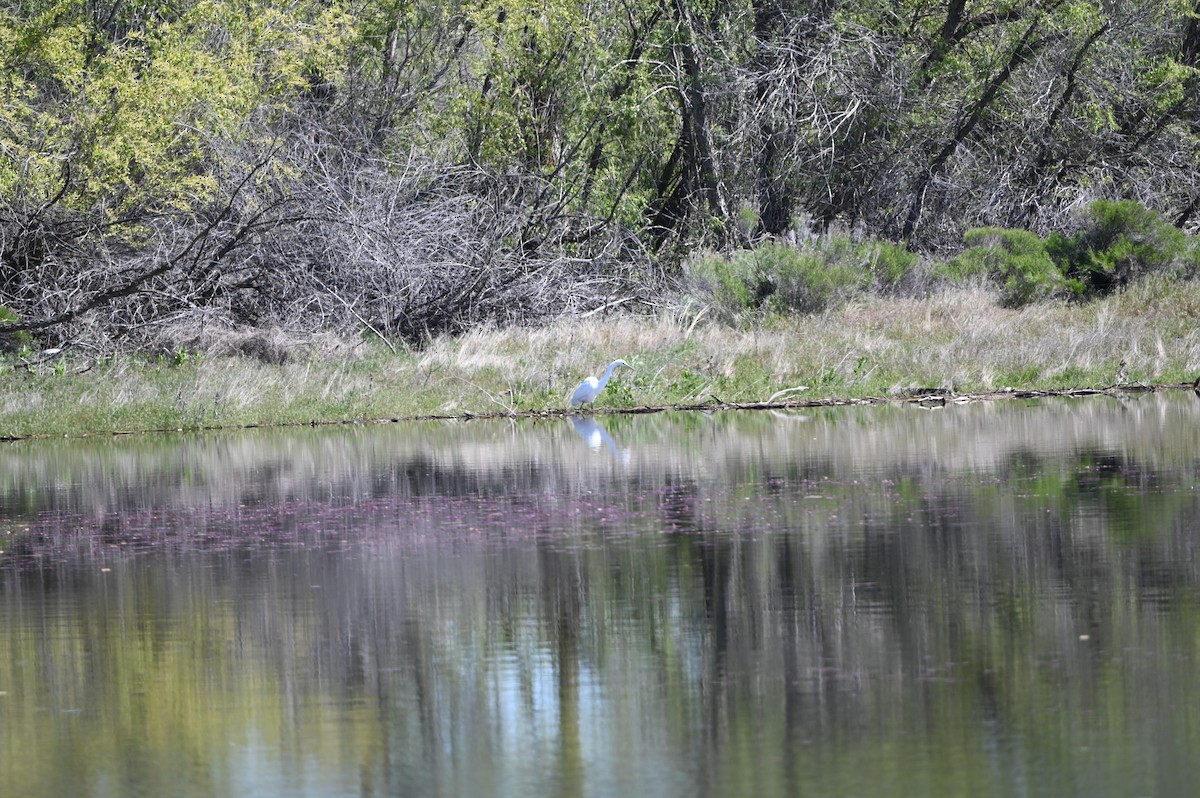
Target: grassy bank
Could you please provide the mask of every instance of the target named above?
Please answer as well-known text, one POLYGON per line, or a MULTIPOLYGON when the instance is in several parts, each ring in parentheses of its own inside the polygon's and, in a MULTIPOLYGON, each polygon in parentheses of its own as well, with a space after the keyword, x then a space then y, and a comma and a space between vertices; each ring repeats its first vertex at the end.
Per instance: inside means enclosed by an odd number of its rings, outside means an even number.
POLYGON ((437 414, 483 413, 561 407, 577 382, 619 356, 631 361, 637 372, 620 371, 597 404, 614 407, 702 401, 710 397, 736 402, 765 400, 779 392, 804 386, 803 398, 885 396, 913 388, 949 388, 961 393, 1006 389, 1054 389, 1107 386, 1117 381, 1124 361, 1126 381, 1166 384, 1192 381, 1200 371, 1200 283, 1154 278, 1100 300, 1085 303, 1045 302, 1018 309, 1001 308, 995 295, 983 289, 962 289, 924 299, 870 297, 819 314, 772 317, 739 329, 710 321, 704 308, 692 307, 656 315, 562 320, 546 327, 482 331, 436 341, 423 351, 392 350, 377 339, 296 346, 282 365, 255 358, 182 350, 161 358, 122 356, 96 363, 80 360, 51 361, 33 368, 6 360, 0 402, 0 437, 355 421, 437 414))

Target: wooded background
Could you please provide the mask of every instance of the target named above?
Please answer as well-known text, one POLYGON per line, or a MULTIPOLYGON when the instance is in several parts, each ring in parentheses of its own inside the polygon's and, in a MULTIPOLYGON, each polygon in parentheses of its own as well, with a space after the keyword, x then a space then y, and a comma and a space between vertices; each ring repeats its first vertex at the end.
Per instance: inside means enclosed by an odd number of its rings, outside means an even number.
POLYGON ((1200 186, 1200 0, 1155 1, 671 0, 413 2, 354 0, 32 0, 5 3, 0 14, 0 306, 9 310, 0 332, 24 329, 47 343, 86 339, 99 346, 144 341, 158 325, 183 319, 214 324, 371 331, 416 342, 483 323, 530 322, 560 313, 653 296, 698 249, 727 251, 773 238, 793 241, 833 227, 856 236, 889 240, 934 258, 961 249, 966 229, 987 226, 1045 232, 1070 227, 1073 215, 1097 198, 1136 200, 1185 230, 1196 230, 1200 186))

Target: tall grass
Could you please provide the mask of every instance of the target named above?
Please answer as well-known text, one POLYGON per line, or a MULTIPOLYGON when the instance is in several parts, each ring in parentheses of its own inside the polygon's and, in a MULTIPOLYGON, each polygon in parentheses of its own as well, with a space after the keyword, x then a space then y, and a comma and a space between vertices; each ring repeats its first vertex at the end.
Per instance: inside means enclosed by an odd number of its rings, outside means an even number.
POLYGON ((5 360, 0 408, 0 436, 360 421, 437 414, 475 414, 562 407, 576 383, 621 356, 637 367, 614 378, 597 404, 612 407, 703 401, 758 401, 790 389, 809 397, 853 397, 895 394, 907 389, 934 387, 966 392, 1014 388, 1104 387, 1116 382, 1124 360, 1127 381, 1190 383, 1200 371, 1200 283, 1153 276, 1094 302, 1045 301, 1020 308, 1005 307, 996 287, 968 286, 927 297, 864 295, 818 313, 769 316, 756 324, 732 326, 717 321, 706 307, 686 303, 656 315, 566 318, 535 328, 478 329, 456 337, 441 337, 421 352, 400 347, 394 352, 374 338, 298 349, 278 363, 241 355, 192 354, 185 358, 117 356, 76 374, 80 362, 65 369, 27 368, 5 360))
POLYGON ((818 314, 778 316, 757 325, 734 327, 712 321, 694 306, 648 319, 627 317, 588 322, 561 321, 544 328, 477 332, 435 345, 421 360, 440 371, 467 371, 492 393, 503 391, 535 401, 561 399, 579 379, 617 357, 629 358, 638 370, 621 378, 627 389, 603 397, 611 405, 684 401, 714 396, 730 401, 759 400, 790 387, 807 386, 809 395, 879 396, 916 387, 944 387, 966 392, 1005 388, 1060 388, 1106 386, 1115 382, 1123 360, 1129 381, 1189 382, 1200 369, 1200 333, 1189 321, 1200 307, 1200 285, 1163 278, 1149 280, 1094 303, 1046 302, 1022 308, 1003 307, 997 291, 981 287, 957 289, 926 298, 866 296, 818 314))

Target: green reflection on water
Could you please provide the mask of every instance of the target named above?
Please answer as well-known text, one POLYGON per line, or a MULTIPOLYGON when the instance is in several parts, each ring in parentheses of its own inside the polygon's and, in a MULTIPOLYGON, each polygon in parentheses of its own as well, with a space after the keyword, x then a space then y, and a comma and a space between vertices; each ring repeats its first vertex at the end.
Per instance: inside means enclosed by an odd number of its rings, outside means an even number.
POLYGON ((27 795, 1090 795, 1185 795, 1200 771, 1196 486, 1200 449, 1195 398, 1150 396, 1135 401, 973 405, 931 412, 905 407, 821 410, 803 416, 758 414, 598 418, 599 428, 557 423, 396 426, 14 446, 0 449, 0 693, 0 795, 27 795))

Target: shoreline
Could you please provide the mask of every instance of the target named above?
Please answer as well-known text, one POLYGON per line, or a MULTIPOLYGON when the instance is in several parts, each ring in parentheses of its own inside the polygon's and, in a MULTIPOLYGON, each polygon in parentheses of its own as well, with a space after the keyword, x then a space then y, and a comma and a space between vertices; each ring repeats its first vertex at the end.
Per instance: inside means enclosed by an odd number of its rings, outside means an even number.
POLYGON ((1008 389, 969 393, 958 393, 944 389, 924 389, 897 396, 834 397, 772 401, 726 402, 715 398, 708 402, 625 407, 571 408, 554 408, 444 414, 437 413, 364 419, 338 419, 272 423, 260 423, 102 431, 59 435, 50 433, 15 436, 0 435, 0 445, 36 440, 129 437, 135 436, 207 432, 232 432, 255 429, 286 429, 453 421, 458 422, 633 415, 646 415, 669 412, 753 411, 905 404, 932 410, 952 405, 1019 399, 1108 397, 1186 390, 1192 390, 1200 398, 1200 378, 1194 383, 1147 384, 1139 383, 1115 384, 1099 388, 1043 389, 1008 389))
POLYGON ((1080 396, 1188 388, 1200 373, 1200 282, 1153 279, 1093 302, 1053 301, 1016 309, 1001 307, 995 292, 979 287, 920 297, 866 297, 821 313, 773 315, 735 325, 705 320, 705 308, 676 308, 645 315, 620 314, 583 319, 566 317, 535 327, 484 328, 432 340, 417 350, 370 337, 293 339, 271 361, 249 356, 217 339, 199 347, 88 358, 65 356, 37 364, 0 360, 0 440, 118 435, 154 431, 270 428, 401 421, 571 416, 566 401, 580 381, 620 357, 634 366, 612 377, 591 414, 646 413, 674 410, 777 409, 898 402, 933 404, 984 399, 1080 396))

